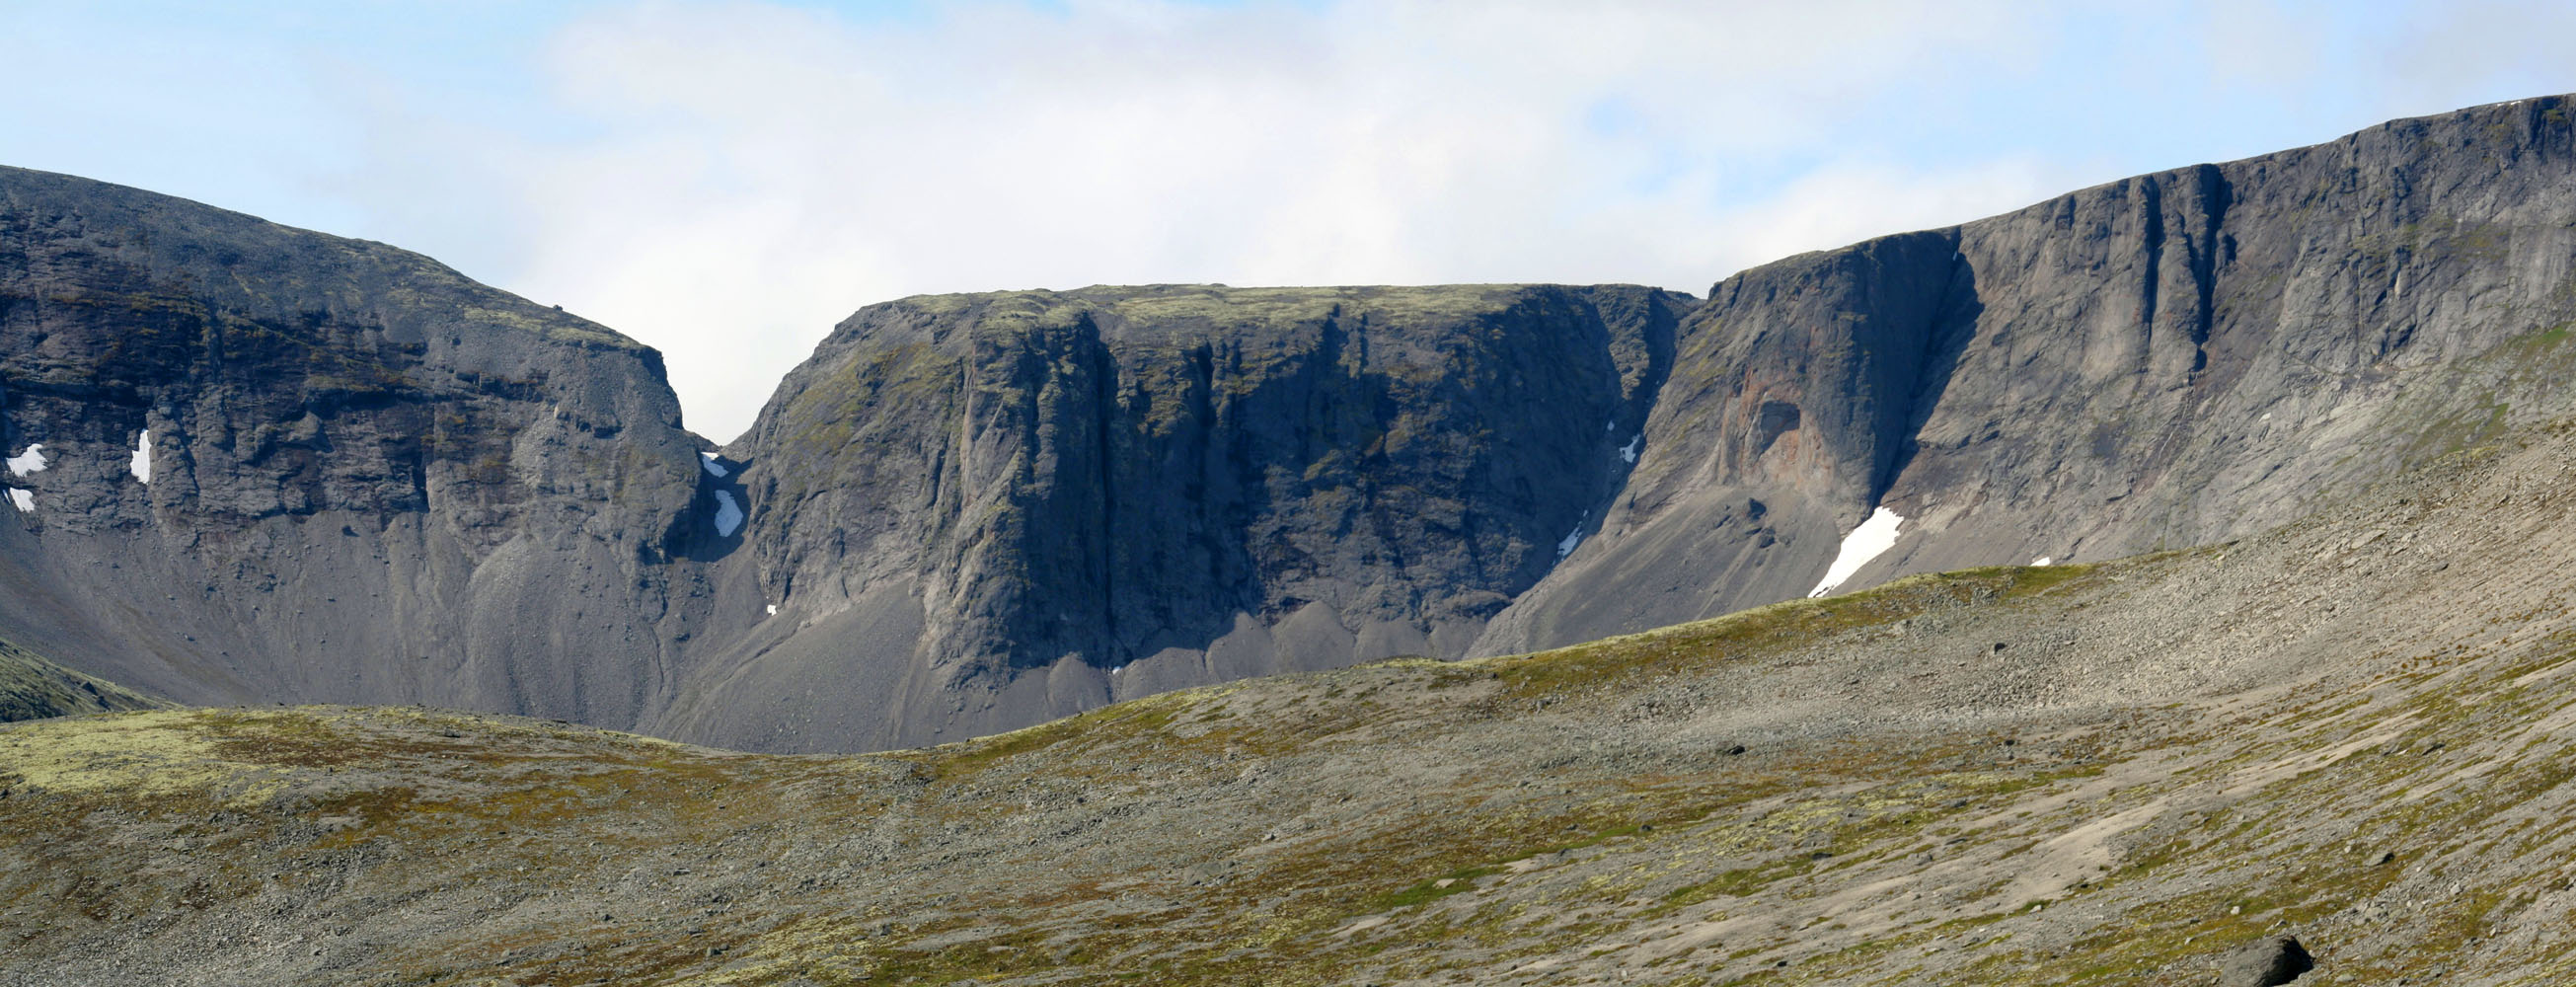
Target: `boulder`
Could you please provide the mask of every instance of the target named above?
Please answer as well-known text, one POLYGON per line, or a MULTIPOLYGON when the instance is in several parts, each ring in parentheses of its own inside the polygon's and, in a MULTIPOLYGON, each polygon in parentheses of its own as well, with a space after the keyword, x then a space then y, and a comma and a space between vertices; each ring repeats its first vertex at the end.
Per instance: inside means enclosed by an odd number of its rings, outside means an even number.
POLYGON ((2293 982, 2314 968, 2314 960, 2296 937, 2282 934, 2242 945, 2231 952, 2221 961, 2219 983, 2221 987, 2279 987, 2293 982))

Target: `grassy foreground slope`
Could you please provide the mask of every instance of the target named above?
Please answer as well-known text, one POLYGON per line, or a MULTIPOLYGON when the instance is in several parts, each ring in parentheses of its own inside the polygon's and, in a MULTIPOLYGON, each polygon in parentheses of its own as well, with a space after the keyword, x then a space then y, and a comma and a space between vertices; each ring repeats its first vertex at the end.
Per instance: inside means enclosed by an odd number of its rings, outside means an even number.
POLYGON ((852 757, 749 756, 543 722, 398 709, 161 710, 0 726, 0 983, 625 984, 2208 984, 2224 951, 2278 931, 2297 934, 2320 963, 2301 983, 2557 984, 2575 981, 2576 750, 2575 441, 2546 430, 2436 464, 2342 509, 2247 541, 2096 566, 1950 573, 1542 654, 1462 663, 1402 662, 1166 694, 1013 734, 931 749, 852 757))

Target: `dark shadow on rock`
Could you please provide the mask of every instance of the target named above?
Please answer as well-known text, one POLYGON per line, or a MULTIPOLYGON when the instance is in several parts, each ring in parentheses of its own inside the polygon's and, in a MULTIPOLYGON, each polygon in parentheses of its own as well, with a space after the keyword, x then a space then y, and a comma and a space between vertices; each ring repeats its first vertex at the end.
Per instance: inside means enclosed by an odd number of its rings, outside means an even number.
POLYGON ((1902 434, 1888 437, 1897 450, 1882 473, 1873 478, 1872 500, 1874 504, 1902 474, 1920 451, 1918 436, 1946 394, 1965 350, 1974 338, 1984 307, 1978 291, 1976 271, 1966 256, 1953 250, 1951 280, 1929 318, 1923 334, 1923 351, 1917 366, 1907 414, 1901 420, 1902 434))
POLYGON ((1473 333, 1448 323, 1374 322, 1369 308, 1342 309, 1306 327, 1298 348, 1283 352, 1261 337, 1223 330, 1167 341, 1149 337, 1170 327, 1124 325, 1105 313, 998 343, 981 370, 1030 404, 1009 413, 1036 470, 1001 536, 1024 566, 1017 586, 999 586, 980 618, 1010 642, 1009 666, 1026 671, 1072 656, 1098 667, 1118 667, 1169 649, 1203 650, 1237 629, 1238 614, 1274 625, 1310 602, 1327 602, 1348 630, 1395 621, 1425 632, 1438 622, 1481 619, 1546 576, 1560 559, 1559 545, 1592 537, 1623 487, 1657 392, 1672 367, 1678 312, 1646 291, 1545 288, 1474 319, 1473 333))
POLYGON ((687 510, 672 520, 661 541, 672 559, 705 563, 721 560, 743 546, 750 527, 754 506, 741 480, 751 463, 718 457, 708 461, 727 473, 721 479, 701 465, 696 492, 687 510), (729 531, 721 522, 730 521, 729 531))

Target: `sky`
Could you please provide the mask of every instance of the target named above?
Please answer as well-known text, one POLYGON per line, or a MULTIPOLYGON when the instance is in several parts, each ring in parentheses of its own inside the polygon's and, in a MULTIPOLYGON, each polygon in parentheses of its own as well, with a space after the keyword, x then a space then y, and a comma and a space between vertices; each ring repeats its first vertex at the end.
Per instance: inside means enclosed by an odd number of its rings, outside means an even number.
POLYGON ((1793 253, 1982 217, 2122 176, 2324 141, 2387 119, 2576 89, 2576 4, 2501 2, 1769 2, 1330 0, 969 0, 965 2, 163 2, 0 2, 0 37, 10 37, 10 99, 0 102, 0 162, 144 187, 325 232, 384 241, 433 256, 477 279, 596 320, 664 351, 691 428, 721 443, 747 428, 780 377, 858 306, 918 293, 1138 283, 1632 282, 1700 293, 1726 274, 1793 253))

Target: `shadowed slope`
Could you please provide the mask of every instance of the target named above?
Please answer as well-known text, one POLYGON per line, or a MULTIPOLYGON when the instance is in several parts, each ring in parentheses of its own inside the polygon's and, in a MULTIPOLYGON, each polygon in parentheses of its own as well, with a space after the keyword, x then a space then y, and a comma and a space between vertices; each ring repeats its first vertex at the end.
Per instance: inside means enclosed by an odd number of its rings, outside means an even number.
POLYGON ((734 447, 754 516, 721 584, 781 608, 780 617, 714 650, 660 730, 732 744, 800 749, 921 741, 1022 724, 1161 689, 1409 653, 1445 658, 1557 647, 1806 595, 1862 521, 1882 509, 1904 518, 1897 541, 1840 584, 1846 592, 1910 573, 2037 560, 2094 561, 2239 537, 2478 440, 2576 411, 2565 327, 2576 319, 2576 132, 2562 96, 2393 122, 2323 145, 2124 179, 1989 219, 1789 258, 1720 281, 1705 302, 1636 288, 1502 287, 1274 289, 1162 286, 948 296, 870 306, 842 324, 734 447))

